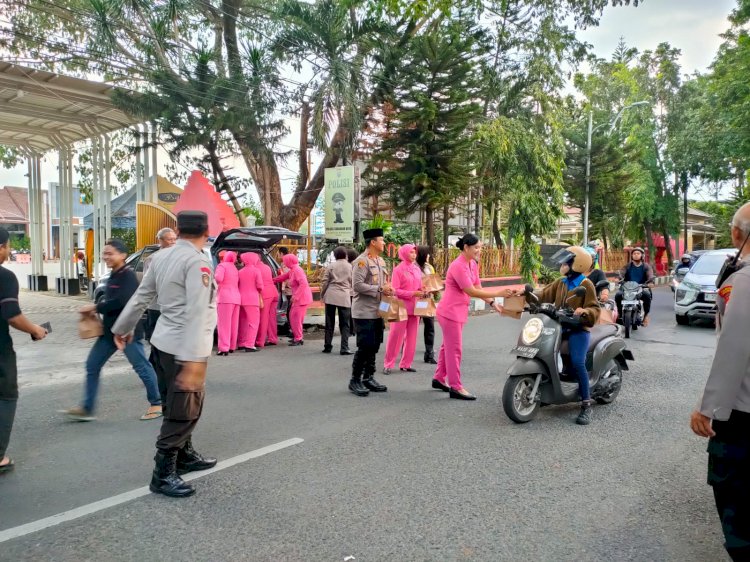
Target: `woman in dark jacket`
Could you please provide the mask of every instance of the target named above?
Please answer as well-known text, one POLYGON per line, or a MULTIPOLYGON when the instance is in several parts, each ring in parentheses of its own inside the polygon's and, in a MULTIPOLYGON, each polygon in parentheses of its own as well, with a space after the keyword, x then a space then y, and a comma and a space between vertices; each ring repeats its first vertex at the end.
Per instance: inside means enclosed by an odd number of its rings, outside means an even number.
MULTIPOLYGON (((102 253, 102 258, 111 271, 103 297, 99 303, 85 306, 80 309, 81 314, 98 313, 102 315, 103 333, 97 340, 90 351, 86 363, 86 381, 84 398, 81 406, 72 408, 65 412, 69 417, 77 421, 92 421, 102 368, 117 350, 111 330, 120 314, 138 287, 139 282, 134 272, 124 264, 127 254, 126 246, 121 240, 113 239, 107 241, 102 253)), ((145 420, 155 419, 162 416, 162 405, 155 371, 146 356, 142 341, 144 335, 140 324, 134 338, 125 348, 124 353, 145 386, 150 407, 140 419, 145 420)))

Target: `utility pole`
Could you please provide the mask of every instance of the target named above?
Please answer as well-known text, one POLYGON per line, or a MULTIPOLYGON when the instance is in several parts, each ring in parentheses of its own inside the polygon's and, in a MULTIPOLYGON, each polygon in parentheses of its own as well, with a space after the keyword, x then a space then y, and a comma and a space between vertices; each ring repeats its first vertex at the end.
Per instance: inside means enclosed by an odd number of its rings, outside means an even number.
POLYGON ((585 247, 589 241, 589 208, 590 186, 590 177, 591 159, 593 123, 593 109, 589 109, 587 145, 586 175, 585 180, 585 199, 584 206, 583 229, 583 243, 585 247))

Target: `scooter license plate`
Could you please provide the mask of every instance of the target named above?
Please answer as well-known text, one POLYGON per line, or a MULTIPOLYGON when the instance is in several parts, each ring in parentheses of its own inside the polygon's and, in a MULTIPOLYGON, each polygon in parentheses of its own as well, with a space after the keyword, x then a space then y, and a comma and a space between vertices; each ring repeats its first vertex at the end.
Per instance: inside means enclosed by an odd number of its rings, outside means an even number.
POLYGON ((531 359, 535 357, 539 350, 535 347, 520 346, 516 346, 510 351, 518 356, 531 359))
POLYGON ((635 300, 624 300, 623 302, 622 300, 622 305, 637 305, 639 301, 635 300))

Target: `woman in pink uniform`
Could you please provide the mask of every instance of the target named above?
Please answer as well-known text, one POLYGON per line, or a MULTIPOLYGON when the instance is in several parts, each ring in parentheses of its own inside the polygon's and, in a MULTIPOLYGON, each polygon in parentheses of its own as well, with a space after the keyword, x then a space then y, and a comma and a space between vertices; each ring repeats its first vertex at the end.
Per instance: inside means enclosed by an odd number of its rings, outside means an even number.
POLYGON ((243 269, 239 271, 239 288, 241 299, 241 308, 239 316, 238 342, 240 347, 244 348, 246 352, 257 352, 256 341, 260 325, 260 318, 264 303, 262 295, 263 287, 263 282, 260 270, 257 266, 260 259, 258 254, 251 252, 244 252, 240 257, 244 265, 243 269))
POLYGON ((303 323, 306 311, 308 307, 312 302, 312 292, 308 283, 306 274, 299 265, 297 257, 291 254, 283 255, 282 262, 288 268, 287 272, 273 279, 275 283, 287 281, 292 293, 292 302, 289 314, 289 321, 291 326, 293 337, 293 341, 288 345, 293 346, 298 346, 303 345, 303 323))
POLYGON ((237 348, 239 313, 241 301, 239 289, 239 273, 235 265, 236 253, 228 250, 223 256, 223 261, 216 266, 215 273, 215 279, 218 287, 217 304, 218 355, 226 356, 237 348))
POLYGON ((397 357, 403 345, 403 352, 399 366, 401 371, 416 372, 412 365, 415 353, 417 335, 419 323, 419 317, 414 315, 415 300, 426 295, 422 289, 422 273, 419 267, 415 262, 417 254, 416 247, 412 244, 404 244, 398 252, 401 263, 394 268, 392 276, 392 287, 396 296, 406 305, 408 316, 406 321, 390 323, 390 332, 387 342, 384 364, 384 374, 390 374, 395 365, 397 357))
POLYGON ((471 297, 483 299, 499 312, 503 309, 494 303, 494 298, 511 296, 511 290, 501 288, 483 289, 480 282, 477 263, 481 250, 482 243, 474 234, 468 233, 455 244, 462 252, 450 265, 446 274, 444 295, 438 305, 436 314, 443 336, 436 370, 432 383, 432 388, 448 392, 451 398, 466 400, 476 400, 475 396, 468 392, 462 385, 460 369, 462 354, 462 330, 468 319, 469 302, 471 297))
POLYGON ((258 333, 255 346, 259 349, 267 345, 278 345, 277 324, 277 310, 279 298, 279 293, 276 285, 273 280, 273 274, 270 266, 260 261, 257 266, 260 272, 263 285, 262 295, 264 304, 263 308, 260 312, 260 320, 258 333))

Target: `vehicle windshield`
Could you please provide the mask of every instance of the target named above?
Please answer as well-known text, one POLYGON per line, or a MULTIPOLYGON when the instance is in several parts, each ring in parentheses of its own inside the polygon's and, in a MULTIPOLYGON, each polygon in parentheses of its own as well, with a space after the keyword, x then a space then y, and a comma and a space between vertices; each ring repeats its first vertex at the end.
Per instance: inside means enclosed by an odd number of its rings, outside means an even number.
POLYGON ((691 273, 699 275, 718 275, 727 258, 727 254, 708 254, 700 257, 691 269, 691 273))

